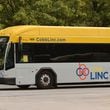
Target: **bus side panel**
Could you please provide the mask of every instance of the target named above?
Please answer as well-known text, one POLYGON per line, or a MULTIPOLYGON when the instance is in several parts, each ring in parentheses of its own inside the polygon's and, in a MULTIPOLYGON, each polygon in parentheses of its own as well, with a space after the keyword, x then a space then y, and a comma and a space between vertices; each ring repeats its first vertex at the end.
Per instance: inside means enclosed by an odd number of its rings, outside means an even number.
POLYGON ((35 84, 35 77, 39 70, 43 68, 47 68, 51 69, 50 68, 56 73, 57 77, 57 83, 77 83, 94 82, 92 83, 97 82, 109 82, 110 80, 110 63, 37 63, 33 64, 29 63, 31 64, 27 63, 29 64, 17 64, 16 67, 16 82, 18 85, 27 84, 35 84))
POLYGON ((110 63, 66 63, 68 64, 64 63, 66 64, 59 65, 58 69, 57 67, 56 70, 58 79, 58 83, 76 83, 91 82, 104 82, 108 81, 106 82, 110 81, 110 63))
POLYGON ((37 68, 48 67, 54 70, 57 75, 57 83, 76 83, 91 82, 89 83, 94 82, 92 83, 97 82, 109 82, 110 80, 110 63, 97 63, 93 62, 95 63, 55 63, 39 64, 38 63, 37 68))
POLYGON ((16 64, 16 77, 15 75, 16 79, 16 85, 31 85, 35 84, 35 74, 33 70, 36 70, 34 69, 33 68, 34 65, 30 64, 16 64))

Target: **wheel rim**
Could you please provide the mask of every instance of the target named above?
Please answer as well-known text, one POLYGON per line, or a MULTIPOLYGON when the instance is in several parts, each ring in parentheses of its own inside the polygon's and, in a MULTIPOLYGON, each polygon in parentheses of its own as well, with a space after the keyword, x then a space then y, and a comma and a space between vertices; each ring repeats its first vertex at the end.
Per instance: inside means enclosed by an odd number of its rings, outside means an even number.
POLYGON ((41 76, 41 80, 40 81, 42 85, 47 86, 50 84, 50 76, 48 74, 44 74, 41 76))

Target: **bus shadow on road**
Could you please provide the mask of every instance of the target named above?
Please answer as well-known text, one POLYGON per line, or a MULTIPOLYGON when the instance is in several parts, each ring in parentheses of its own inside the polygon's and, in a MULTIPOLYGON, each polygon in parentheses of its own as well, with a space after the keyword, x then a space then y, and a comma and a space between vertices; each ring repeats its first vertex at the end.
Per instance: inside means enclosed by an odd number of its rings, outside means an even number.
POLYGON ((90 86, 86 85, 81 86, 83 85, 79 86, 61 86, 56 88, 50 89, 39 89, 35 87, 31 87, 27 89, 23 89, 19 88, 15 87, 17 88, 13 87, 8 88, 10 87, 6 88, 0 88, 0 91, 15 91, 28 90, 28 91, 31 90, 54 90, 59 89, 57 90, 62 89, 79 89, 83 88, 81 89, 95 88, 110 88, 110 85, 88 85, 90 86))
POLYGON ((81 86, 83 85, 79 86, 71 86, 59 87, 56 89, 74 89, 83 88, 81 89, 86 88, 84 89, 91 88, 110 88, 110 85, 88 85, 90 86, 86 85, 81 86))

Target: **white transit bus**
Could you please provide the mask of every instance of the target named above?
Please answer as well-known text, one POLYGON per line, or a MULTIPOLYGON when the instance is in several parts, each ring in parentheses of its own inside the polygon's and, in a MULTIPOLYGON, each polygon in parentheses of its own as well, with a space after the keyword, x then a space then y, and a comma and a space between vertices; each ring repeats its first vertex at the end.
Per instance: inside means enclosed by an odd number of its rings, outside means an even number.
POLYGON ((0 31, 0 84, 7 84, 16 85, 21 88, 27 88, 32 85, 36 85, 39 88, 53 88, 59 85, 64 84, 62 85, 73 84, 109 84, 110 82, 110 28, 98 27, 73 27, 51 26, 29 26, 26 25, 22 26, 16 26, 7 28, 0 31))

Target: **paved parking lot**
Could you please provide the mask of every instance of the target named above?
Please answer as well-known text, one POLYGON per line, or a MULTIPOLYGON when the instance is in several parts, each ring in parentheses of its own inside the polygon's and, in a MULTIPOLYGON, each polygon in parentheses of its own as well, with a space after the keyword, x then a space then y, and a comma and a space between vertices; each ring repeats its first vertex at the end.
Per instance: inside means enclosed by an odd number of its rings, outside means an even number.
POLYGON ((15 87, 17 86, 8 86, 0 85, 0 110, 110 110, 110 87, 79 87, 81 88, 76 87, 66 88, 62 88, 46 90, 39 90, 35 88, 34 87, 27 90, 21 90, 17 88, 15 87))

